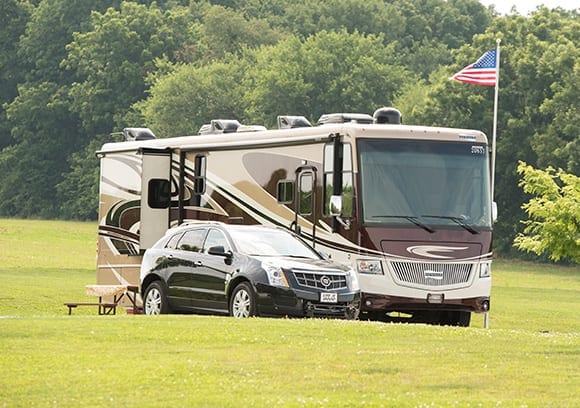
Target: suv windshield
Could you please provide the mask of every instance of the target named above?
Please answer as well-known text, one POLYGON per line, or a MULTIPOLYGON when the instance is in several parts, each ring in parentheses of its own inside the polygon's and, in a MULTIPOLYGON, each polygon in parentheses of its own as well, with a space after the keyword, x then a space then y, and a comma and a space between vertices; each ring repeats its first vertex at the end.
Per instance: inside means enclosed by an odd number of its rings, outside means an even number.
POLYGON ((428 141, 360 139, 357 144, 361 184, 363 220, 366 224, 379 223, 398 224, 405 225, 414 224, 429 231, 430 226, 446 226, 466 229, 474 234, 474 228, 489 228, 491 224, 489 169, 487 146, 481 143, 428 141))
POLYGON ((276 256, 295 257, 318 259, 320 258, 312 249, 297 238, 290 234, 280 230, 260 229, 238 229, 232 228, 229 232, 239 251, 248 255, 276 256))

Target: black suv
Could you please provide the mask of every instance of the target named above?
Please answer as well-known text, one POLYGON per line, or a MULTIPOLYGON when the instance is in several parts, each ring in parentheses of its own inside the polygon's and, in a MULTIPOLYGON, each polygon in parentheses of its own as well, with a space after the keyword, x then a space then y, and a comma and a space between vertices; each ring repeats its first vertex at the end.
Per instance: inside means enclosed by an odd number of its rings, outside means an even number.
POLYGON ((230 225, 215 222, 197 222, 170 229, 154 246, 145 252, 140 273, 140 286, 145 314, 161 314, 176 311, 221 314, 239 317, 262 316, 315 316, 354 319, 358 317, 360 305, 360 290, 355 272, 349 267, 326 259, 298 236, 284 229, 262 226, 230 225))

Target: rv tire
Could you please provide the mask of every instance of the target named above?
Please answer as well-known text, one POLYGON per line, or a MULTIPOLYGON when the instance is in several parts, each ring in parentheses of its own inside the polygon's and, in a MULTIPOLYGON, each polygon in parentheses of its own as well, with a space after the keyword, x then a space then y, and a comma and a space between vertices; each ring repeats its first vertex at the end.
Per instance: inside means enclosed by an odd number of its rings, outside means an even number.
POLYGON ((439 325, 446 325, 453 326, 468 327, 470 323, 471 313, 462 311, 449 311, 445 312, 442 312, 439 325))

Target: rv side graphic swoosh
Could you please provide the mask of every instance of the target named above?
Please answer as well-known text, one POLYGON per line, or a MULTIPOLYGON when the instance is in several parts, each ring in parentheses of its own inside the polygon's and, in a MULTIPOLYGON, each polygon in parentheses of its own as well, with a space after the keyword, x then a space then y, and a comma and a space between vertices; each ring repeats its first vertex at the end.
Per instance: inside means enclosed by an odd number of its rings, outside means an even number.
POLYGON ((468 247, 460 247, 440 246, 422 245, 417 246, 412 246, 405 249, 412 254, 430 258, 439 259, 450 259, 454 257, 449 256, 434 254, 431 252, 448 253, 454 253, 452 252, 468 249, 468 247))

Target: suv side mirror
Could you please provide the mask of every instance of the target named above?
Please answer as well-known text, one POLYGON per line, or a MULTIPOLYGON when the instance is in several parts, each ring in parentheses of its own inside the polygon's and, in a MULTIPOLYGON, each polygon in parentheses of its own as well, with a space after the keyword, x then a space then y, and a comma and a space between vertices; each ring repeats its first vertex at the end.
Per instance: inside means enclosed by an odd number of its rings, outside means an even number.
POLYGON ((214 246, 209 248, 208 253, 210 255, 221 256, 227 258, 231 258, 233 254, 232 253, 231 251, 226 251, 224 247, 222 246, 214 246))

